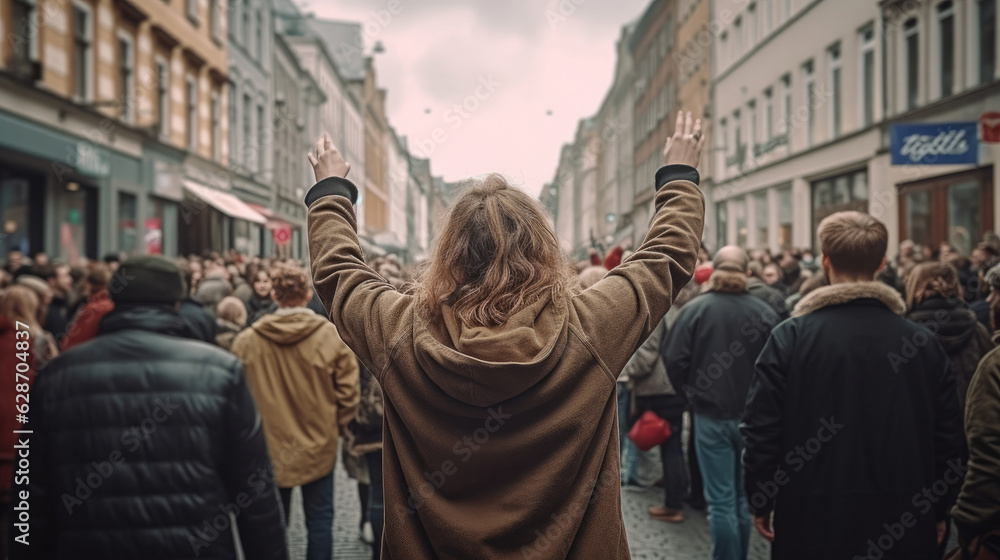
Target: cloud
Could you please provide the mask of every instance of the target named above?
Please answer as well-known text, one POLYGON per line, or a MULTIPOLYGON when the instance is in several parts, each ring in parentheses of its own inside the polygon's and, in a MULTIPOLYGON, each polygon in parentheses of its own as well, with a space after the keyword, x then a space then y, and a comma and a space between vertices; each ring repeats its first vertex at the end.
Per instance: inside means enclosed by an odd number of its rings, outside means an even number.
POLYGON ((464 0, 398 0, 397 13, 385 22, 391 0, 322 0, 306 7, 319 17, 367 22, 366 41, 369 47, 377 40, 384 44, 387 52, 375 56, 379 84, 388 90, 388 115, 399 134, 407 136, 411 149, 444 133, 445 141, 435 142, 431 157, 432 171, 451 181, 492 171, 507 173, 533 195, 554 176, 561 145, 572 140, 579 119, 593 115, 610 86, 615 64, 615 44, 622 26, 640 16, 648 0, 564 0, 562 9, 558 0, 507 0, 503 2, 468 2, 464 0), (491 76, 502 85, 458 120, 454 106, 475 95, 480 79, 491 76), (554 22, 547 11, 554 9, 563 18, 554 22))

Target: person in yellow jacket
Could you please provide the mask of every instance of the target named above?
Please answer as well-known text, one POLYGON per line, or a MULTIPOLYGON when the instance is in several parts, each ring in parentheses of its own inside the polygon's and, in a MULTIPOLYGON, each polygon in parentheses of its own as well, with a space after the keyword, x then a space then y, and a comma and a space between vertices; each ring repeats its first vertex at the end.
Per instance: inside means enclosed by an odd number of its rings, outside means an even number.
POLYGON ((273 295, 279 306, 277 311, 260 319, 235 338, 231 350, 243 361, 247 379, 261 415, 268 447, 273 462, 275 484, 279 487, 287 523, 292 488, 301 486, 308 536, 307 559, 331 559, 333 542, 333 470, 336 461, 339 428, 353 420, 359 401, 359 374, 356 360, 332 323, 306 307, 312 296, 311 282, 305 268, 285 266, 273 271, 273 295))

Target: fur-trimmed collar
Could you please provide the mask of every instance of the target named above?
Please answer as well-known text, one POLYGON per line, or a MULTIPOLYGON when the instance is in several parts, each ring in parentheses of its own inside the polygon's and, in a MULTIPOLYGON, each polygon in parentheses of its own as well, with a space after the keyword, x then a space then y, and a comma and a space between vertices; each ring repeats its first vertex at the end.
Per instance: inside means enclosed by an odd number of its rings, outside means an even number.
POLYGON ((906 309, 904 301, 898 292, 884 283, 874 281, 867 282, 836 284, 819 288, 809 293, 800 300, 792 313, 792 317, 798 317, 829 306, 842 304, 859 299, 875 299, 881 302, 898 315, 902 315, 906 309))

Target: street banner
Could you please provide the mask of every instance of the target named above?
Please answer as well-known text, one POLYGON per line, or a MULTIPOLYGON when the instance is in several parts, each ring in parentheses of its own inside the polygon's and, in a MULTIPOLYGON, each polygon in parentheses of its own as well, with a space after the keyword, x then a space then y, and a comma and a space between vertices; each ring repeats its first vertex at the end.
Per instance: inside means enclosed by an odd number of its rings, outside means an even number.
POLYGON ((929 165, 976 164, 978 160, 978 127, 976 122, 961 122, 955 123, 905 124, 890 125, 891 163, 894 165, 929 165))

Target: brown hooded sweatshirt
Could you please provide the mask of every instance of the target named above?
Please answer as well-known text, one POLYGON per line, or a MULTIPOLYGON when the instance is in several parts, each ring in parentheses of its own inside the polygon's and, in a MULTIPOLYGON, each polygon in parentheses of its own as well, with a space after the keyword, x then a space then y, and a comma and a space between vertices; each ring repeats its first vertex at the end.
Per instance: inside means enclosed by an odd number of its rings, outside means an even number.
POLYGON ((353 418, 359 402, 359 370, 354 356, 338 335, 336 327, 323 317, 306 308, 284 308, 263 317, 239 334, 232 343, 232 351, 243 361, 247 380, 261 416, 269 452, 274 466, 275 484, 284 489, 308 483, 330 473, 336 462, 339 427, 347 424, 353 418))
POLYGON ((504 325, 492 328, 464 326, 446 306, 441 326, 430 325, 416 313, 413 297, 399 293, 366 266, 358 242, 352 199, 357 196, 353 185, 343 179, 320 181, 307 198, 310 248, 315 286, 343 338, 378 379, 384 394, 384 458, 385 524, 382 558, 395 560, 450 559, 624 559, 630 557, 620 506, 616 378, 639 344, 649 335, 693 273, 703 226, 705 200, 694 182, 676 179, 679 170, 697 181, 697 173, 687 166, 670 166, 657 173, 656 215, 646 239, 636 252, 589 290, 555 300, 545 298, 513 314, 504 325))

